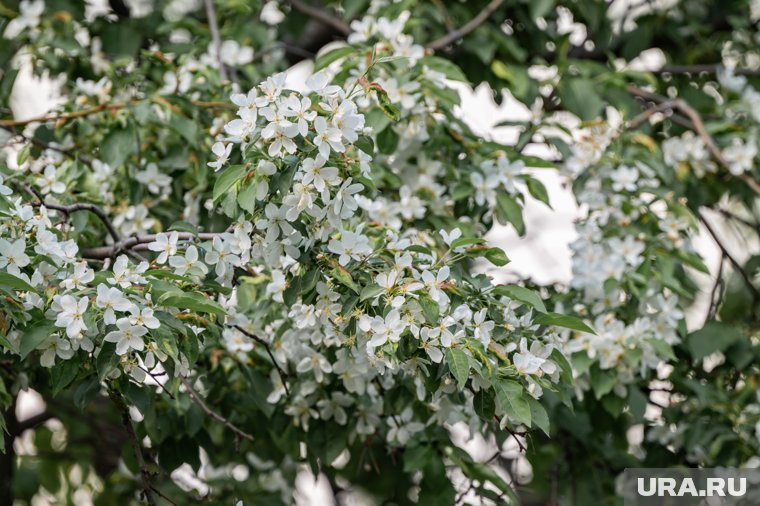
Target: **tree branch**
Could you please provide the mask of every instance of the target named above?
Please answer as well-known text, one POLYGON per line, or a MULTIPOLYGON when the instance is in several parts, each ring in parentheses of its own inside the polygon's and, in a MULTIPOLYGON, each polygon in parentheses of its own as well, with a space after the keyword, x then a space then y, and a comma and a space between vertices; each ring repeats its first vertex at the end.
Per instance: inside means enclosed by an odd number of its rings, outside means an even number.
MULTIPOLYGON (((124 102, 120 102, 106 103, 77 111, 67 112, 56 114, 47 114, 26 119, 21 120, 9 119, 0 119, 0 127, 22 136, 15 131, 14 127, 25 126, 32 123, 53 121, 60 122, 83 117, 98 113, 106 110, 115 111, 122 109, 126 107, 148 101, 152 101, 171 106, 170 103, 161 97, 154 96, 143 99, 137 99, 124 102)), ((226 108, 235 109, 234 105, 230 103, 222 102, 191 101, 192 105, 202 108, 226 108)), ((45 146, 41 146, 49 149, 60 150, 60 148, 45 146)), ((31 138, 30 142, 43 142, 31 138)))
POLYGON ((494 11, 500 7, 504 0, 492 0, 482 11, 468 22, 457 29, 452 31, 448 34, 428 44, 426 47, 432 50, 439 50, 444 48, 461 39, 473 31, 487 20, 494 11))
POLYGON ((153 493, 153 489, 151 475, 144 458, 141 445, 131 421, 128 408, 120 393, 114 390, 109 389, 109 396, 121 413, 121 417, 122 423, 125 428, 135 455, 140 472, 145 499, 149 506, 156 506, 156 502, 153 493))
POLYGON ((28 418, 27 419, 18 421, 16 428, 13 435, 17 436, 21 435, 24 431, 34 428, 55 417, 54 415, 48 411, 45 411, 41 413, 28 418))
MULTIPOLYGON (((146 234, 131 236, 119 241, 112 245, 89 248, 82 251, 82 257, 90 259, 102 259, 111 258, 124 251, 136 249, 147 249, 143 248, 138 247, 156 241, 157 234, 146 234)), ((187 232, 178 232, 178 238, 181 240, 211 240, 215 237, 222 233, 201 233, 195 234, 187 232)))
POLYGON ((209 408, 194 389, 186 377, 180 375, 179 378, 182 384, 185 388, 190 399, 194 401, 208 416, 221 423, 235 434, 237 438, 244 438, 253 442, 254 437, 250 434, 242 430, 225 418, 209 408))
POLYGON ((214 6, 214 0, 205 0, 206 13, 212 38, 212 42, 219 69, 220 77, 225 82, 228 78, 225 66, 222 60, 221 51, 221 41, 218 23, 214 6))
POLYGON ((309 5, 303 1, 299 0, 288 0, 291 7, 304 14, 316 20, 325 25, 329 26, 345 36, 348 36, 352 31, 349 25, 340 19, 334 16, 329 12, 317 7, 309 5))
MULTIPOLYGON (((698 112, 682 99, 668 99, 662 96, 646 91, 634 86, 629 86, 628 92, 637 97, 654 102, 658 104, 654 109, 665 110, 669 109, 674 110, 679 110, 688 118, 691 123, 691 128, 699 137, 703 142, 714 159, 725 169, 730 172, 730 167, 712 138, 709 134, 698 112)), ((756 194, 760 197, 760 184, 747 174, 743 173, 735 176, 742 181, 756 194)))
POLYGON ((697 211, 698 218, 712 237, 714 241, 721 251, 723 256, 727 258, 737 272, 742 278, 752 295, 754 300, 756 301, 760 300, 760 292, 754 285, 750 277, 740 264, 726 248, 713 228, 705 218, 701 212, 697 211))
POLYGON ((721 252, 721 258, 720 256, 718 271, 712 288, 710 294, 710 299, 706 316, 704 321, 703 326, 714 318, 719 304, 719 298, 715 297, 722 288, 723 282, 722 278, 725 256, 725 254, 721 252))
POLYGON ((279 365, 274 356, 268 343, 261 338, 254 334, 247 331, 238 325, 233 325, 234 328, 255 341, 260 344, 265 348, 268 355, 273 363, 280 377, 284 389, 287 396, 290 396, 289 390, 286 381, 287 375, 283 369, 279 365))
POLYGON ((65 205, 57 204, 44 201, 39 193, 33 187, 27 187, 29 192, 36 196, 38 200, 32 204, 37 207, 43 206, 47 209, 58 211, 68 216, 72 213, 80 211, 87 211, 97 216, 105 226, 115 243, 121 242, 121 238, 110 219, 100 207, 90 203, 80 203, 65 205))

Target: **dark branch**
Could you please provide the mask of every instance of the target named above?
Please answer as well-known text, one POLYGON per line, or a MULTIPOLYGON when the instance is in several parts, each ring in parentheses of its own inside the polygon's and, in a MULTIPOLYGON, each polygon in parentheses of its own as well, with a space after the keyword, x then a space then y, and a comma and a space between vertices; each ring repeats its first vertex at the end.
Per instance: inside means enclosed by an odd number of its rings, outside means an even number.
POLYGON ((30 188, 32 192, 39 200, 32 204, 38 207, 43 206, 47 209, 58 211, 68 216, 72 213, 80 211, 87 211, 97 216, 105 226, 113 240, 117 243, 121 241, 121 237, 115 228, 110 219, 102 209, 94 204, 86 203, 79 203, 67 205, 56 204, 43 201, 41 197, 37 192, 30 188))
POLYGON ((28 418, 24 420, 20 420, 17 424, 14 432, 14 436, 20 436, 24 431, 35 428, 38 426, 51 419, 55 417, 53 414, 47 411, 41 413, 28 418))
POLYGON ((185 388, 189 397, 210 417, 219 422, 232 431, 237 437, 241 437, 251 441, 255 438, 250 434, 242 430, 236 426, 227 419, 209 408, 201 398, 199 394, 195 391, 189 381, 184 376, 179 376, 180 381, 185 388))
POLYGON ((723 256, 727 258, 739 275, 741 276, 747 287, 752 294, 754 300, 756 301, 760 300, 760 292, 754 285, 751 278, 742 266, 726 248, 713 228, 705 218, 702 213, 698 212, 698 217, 705 228, 712 237, 714 241, 721 251, 723 256))
POLYGON ((274 365, 280 377, 284 389, 287 396, 290 396, 289 390, 286 381, 287 374, 285 372, 280 366, 276 360, 274 356, 268 343, 261 338, 254 334, 247 331, 241 327, 235 324, 234 328, 255 341, 263 346, 274 365))
MULTIPOLYGON (((112 245, 95 247, 83 250, 82 257, 90 259, 102 259, 111 258, 125 251, 141 249, 147 249, 147 244, 155 241, 158 234, 145 234, 132 236, 119 241, 112 245)), ((196 234, 185 232, 178 232, 178 236, 180 240, 211 240, 221 233, 202 233, 196 234)))
POLYGON ((151 474, 149 470, 142 452, 142 447, 131 421, 128 408, 121 394, 114 390, 109 390, 109 396, 121 413, 121 419, 128 436, 139 467, 145 499, 149 506, 156 506, 156 502, 153 494, 153 490, 151 474))

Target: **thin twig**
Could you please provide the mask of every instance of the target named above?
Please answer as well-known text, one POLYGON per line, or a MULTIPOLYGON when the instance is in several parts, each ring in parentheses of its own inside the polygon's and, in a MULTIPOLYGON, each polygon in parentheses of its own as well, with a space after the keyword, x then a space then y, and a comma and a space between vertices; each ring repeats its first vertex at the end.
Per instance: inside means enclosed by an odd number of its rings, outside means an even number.
POLYGON ((114 103, 112 104, 106 103, 86 109, 53 115, 45 115, 29 118, 24 120, 0 119, 0 127, 7 127, 24 126, 31 123, 54 121, 58 122, 81 117, 97 113, 107 109, 119 109, 125 107, 127 103, 114 103))
POLYGON ((222 424, 233 432, 237 437, 241 437, 251 441, 255 440, 253 436, 239 428, 224 417, 209 408, 201 398, 199 394, 195 391, 189 381, 184 376, 179 376, 180 381, 185 388, 189 397, 209 416, 222 424))
POLYGON ((427 49, 436 50, 442 49, 461 39, 473 31, 487 20, 493 12, 500 7, 504 0, 492 0, 483 10, 468 22, 459 28, 440 38, 426 45, 427 49))
POLYGON ((334 16, 329 12, 317 7, 309 5, 303 1, 299 0, 290 0, 289 2, 292 7, 302 13, 322 23, 331 27, 343 35, 346 36, 352 33, 352 30, 349 25, 340 19, 334 16))
POLYGON ((726 248, 713 228, 705 218, 703 214, 698 211, 697 213, 700 220, 723 254, 729 261, 745 282, 755 301, 760 300, 760 292, 754 285, 748 274, 741 265, 726 248))
POLYGON ((179 504, 177 503, 156 487, 155 486, 151 486, 151 490, 173 506, 179 506, 179 504))
POLYGON ((718 291, 722 288, 723 282, 722 276, 725 259, 725 254, 721 253, 718 270, 713 286, 710 293, 710 299, 707 313, 704 321, 703 326, 713 319, 717 310, 718 302, 717 294, 718 296, 718 291))
MULTIPOLYGON (((138 363, 137 367, 144 372, 150 376, 154 381, 171 399, 175 399, 175 396, 168 390, 164 384, 157 379, 160 375, 153 373, 147 369, 142 367, 138 363)), ((167 373, 162 373, 163 376, 167 373)))
POLYGON ((128 408, 120 393, 114 390, 109 390, 109 396, 121 413, 122 419, 122 423, 125 428, 135 455, 140 472, 145 499, 149 506, 156 506, 156 502, 153 496, 153 488, 151 475, 146 463, 142 452, 142 448, 131 421, 128 408))
POLYGON ((717 210, 721 214, 726 217, 736 221, 745 226, 760 232, 760 223, 751 221, 747 219, 737 215, 728 210, 722 208, 717 210))
POLYGON ((233 328, 234 328, 263 346, 278 372, 286 394, 288 397, 290 395, 286 380, 287 376, 286 372, 281 368, 274 356, 268 343, 253 333, 247 331, 238 325, 234 325, 233 328))
POLYGON ((223 81, 226 81, 228 78, 225 66, 222 60, 221 49, 221 41, 218 23, 214 6, 214 0, 205 0, 205 4, 207 16, 216 58, 218 63, 220 76, 223 81))
POLYGON ((511 429, 507 426, 505 426, 505 428, 517 443, 519 448, 523 453, 527 453, 527 449, 525 446, 519 438, 517 433, 516 433, 511 429))

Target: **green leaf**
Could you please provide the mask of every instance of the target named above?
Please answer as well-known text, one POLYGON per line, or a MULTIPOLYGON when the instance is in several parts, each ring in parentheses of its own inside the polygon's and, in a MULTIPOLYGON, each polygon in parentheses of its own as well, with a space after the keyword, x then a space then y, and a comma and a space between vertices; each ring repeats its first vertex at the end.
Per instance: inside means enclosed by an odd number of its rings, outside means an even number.
POLYGON ((56 330, 53 322, 47 321, 43 321, 35 324, 25 330, 20 339, 19 353, 22 359, 26 358, 30 353, 48 340, 56 330))
POLYGON ((421 66, 426 66, 430 69, 444 74, 446 78, 457 81, 461 81, 466 83, 470 82, 460 67, 455 64, 449 59, 433 56, 428 56, 420 59, 417 63, 421 66))
POLYGON ((151 400, 150 395, 147 390, 131 382, 129 382, 123 392, 126 398, 143 414, 147 412, 151 405, 151 400))
POLYGON ((116 126, 105 136, 100 145, 100 157, 114 170, 122 166, 129 156, 137 152, 137 138, 134 131, 134 128, 130 122, 126 127, 116 126))
POLYGON ((531 426, 531 411, 529 403, 523 396, 524 388, 518 383, 512 380, 498 380, 494 385, 498 405, 503 412, 508 415, 510 419, 527 426, 531 426))
POLYGON ((353 144, 359 149, 370 155, 374 154, 374 142, 371 137, 365 135, 361 135, 353 144))
POLYGON ((525 226, 523 218, 523 211, 521 207, 514 198, 505 193, 499 193, 497 196, 497 201, 496 216, 498 221, 502 224, 511 223, 520 236, 525 235, 525 226))
POLYGON ((362 302, 369 299, 374 298, 382 293, 386 290, 382 286, 373 283, 364 287, 361 291, 360 296, 360 301, 362 302))
POLYGON ((359 292, 359 288, 354 281, 350 273, 343 267, 339 265, 337 265, 330 271, 330 275, 339 282, 345 286, 346 286, 358 294, 359 292))
POLYGON ((510 84, 509 91, 517 100, 530 107, 538 96, 538 87, 536 83, 529 75, 526 67, 519 65, 507 65, 499 61, 494 61, 491 65, 491 70, 497 77, 506 81, 510 84))
POLYGON ((530 14, 532 19, 542 18, 553 8, 555 4, 555 0, 532 0, 530 3, 530 14))
POLYGON ((431 447, 423 445, 416 445, 418 446, 413 446, 406 449, 403 454, 403 459, 404 463, 403 468, 404 472, 413 472, 423 468, 434 454, 431 447))
POLYGON ((223 307, 216 302, 207 298, 203 294, 196 292, 187 292, 183 293, 167 292, 158 299, 157 304, 161 306, 175 307, 180 309, 184 309, 196 312, 214 314, 222 316, 227 314, 223 307))
POLYGON ((35 291, 35 288, 22 279, 8 273, 4 272, 0 272, 0 285, 8 286, 15 289, 24 291, 31 292, 35 291))
POLYGON ((220 197, 225 196, 230 188, 240 180, 241 180, 246 172, 245 166, 241 165, 234 165, 229 167, 220 174, 218 176, 214 185, 213 192, 213 200, 214 202, 218 201, 220 197))
POLYGON ((383 63, 387 63, 408 59, 408 57, 404 56, 383 56, 385 57, 376 58, 373 62, 374 64, 383 63))
POLYGON ((430 296, 426 294, 421 294, 418 300, 422 309, 423 314, 428 322, 437 325, 438 323, 440 309, 438 303, 432 300, 430 296))
POLYGON ((76 378, 80 370, 80 364, 75 360, 63 360, 55 365, 51 371, 51 383, 53 396, 57 396, 60 392, 70 385, 72 381, 76 378))
POLYGON ((398 145, 399 137, 397 133, 391 128, 386 128, 377 135, 377 146, 380 153, 388 155, 393 153, 398 145))
POLYGON ((169 120, 170 127, 174 130, 190 144, 190 146, 194 146, 198 141, 199 133, 199 129, 196 121, 178 114, 172 114, 169 120))
POLYGON ((392 103, 386 91, 382 89, 376 89, 379 107, 385 115, 388 118, 392 121, 396 122, 400 120, 400 112, 399 108, 392 103))
POLYGON ((26 143, 18 153, 17 156, 17 163, 19 166, 23 164, 28 158, 30 153, 31 147, 31 143, 26 143))
POLYGON ((331 64, 339 59, 343 58, 356 53, 356 49, 350 46, 343 46, 345 47, 340 47, 327 52, 317 57, 315 61, 313 73, 315 73, 331 64))
POLYGON ((722 352, 728 349, 729 347, 745 338, 741 332, 734 326, 718 321, 710 321, 701 329, 692 333, 687 337, 686 344, 693 358, 698 360, 710 355, 718 351, 722 352))
POLYGON ((118 365, 120 358, 115 352, 116 348, 116 344, 111 342, 104 342, 96 358, 95 363, 97 374, 100 381, 104 380, 118 365))
POLYGON ((659 356, 668 360, 677 360, 673 350, 672 346, 667 343, 659 338, 655 337, 653 338, 645 339, 644 341, 650 344, 655 350, 659 356))
POLYGON ((170 225, 168 229, 170 231, 174 231, 191 233, 197 236, 198 228, 194 225, 190 223, 183 221, 178 221, 170 225))
POLYGON ((611 392, 618 380, 617 373, 613 370, 603 370, 595 363, 590 370, 590 382, 595 395, 597 399, 600 399, 610 392, 611 392))
POLYGON ((475 395, 473 401, 474 410, 479 417, 485 421, 489 422, 493 421, 495 410, 495 404, 493 396, 486 392, 485 390, 481 389, 475 395))
POLYGON ((529 177, 525 179, 529 192, 533 197, 542 202, 546 205, 551 209, 553 209, 550 203, 547 189, 542 182, 532 177, 529 177))
POLYGON ((598 118, 604 107, 604 102, 599 96, 596 91, 597 85, 593 80, 585 78, 565 77, 560 81, 557 91, 563 108, 579 117, 582 120, 586 121, 598 118))
POLYGON ((509 259, 502 249, 497 247, 493 247, 487 249, 484 254, 485 258, 490 261, 494 265, 499 266, 503 266, 509 263, 509 259))
POLYGON ((645 414, 648 401, 647 397, 640 391, 638 387, 631 385, 629 389, 628 403, 634 422, 642 421, 645 414))
POLYGON ((539 315, 534 320, 537 324, 552 326, 556 326, 578 331, 595 334, 595 331, 578 317, 551 312, 539 315))
POLYGON ((459 390, 462 390, 469 376, 470 365, 468 356, 463 350, 456 348, 450 348, 446 353, 445 358, 451 372, 456 379, 459 390))
POLYGON ((484 239, 475 237, 461 237, 451 242, 450 248, 453 250, 462 247, 482 244, 486 242, 484 239))
POLYGON ((548 312, 540 296, 534 291, 524 287, 513 285, 502 285, 494 287, 492 293, 497 296, 506 296, 529 305, 541 313, 546 313, 548 312))
POLYGON ((536 399, 531 396, 526 396, 530 407, 532 425, 541 429, 548 437, 550 434, 550 421, 546 410, 542 404, 536 399))
POLYGON ((256 205, 256 197, 258 184, 256 178, 252 178, 244 188, 239 193, 237 200, 239 206, 244 210, 252 214, 256 205))

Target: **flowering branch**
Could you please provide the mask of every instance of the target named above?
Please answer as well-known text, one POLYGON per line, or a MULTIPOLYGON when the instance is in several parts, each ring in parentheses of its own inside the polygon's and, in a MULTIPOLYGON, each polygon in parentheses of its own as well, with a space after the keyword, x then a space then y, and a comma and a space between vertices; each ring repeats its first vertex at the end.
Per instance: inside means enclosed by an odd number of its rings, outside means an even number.
MULTIPOLYGON (((657 103, 657 105, 650 108, 653 112, 645 116, 640 115, 634 118, 629 124, 630 129, 637 126, 647 118, 656 112, 666 110, 678 110, 684 114, 690 122, 690 129, 694 131, 703 142, 714 159, 724 168, 730 172, 730 168, 728 163, 708 132, 698 112, 682 99, 666 99, 665 97, 646 91, 634 86, 630 86, 627 91, 637 97, 657 103)), ((742 173, 736 177, 743 181, 753 192, 760 196, 760 185, 749 175, 742 173)))
POLYGON ((493 12, 501 6, 504 0, 492 0, 482 11, 468 22, 445 36, 438 39, 425 46, 429 49, 436 50, 442 49, 463 38, 485 22, 493 12))
POLYGON ((179 376, 180 381, 185 388, 189 397, 209 416, 222 424, 229 429, 239 438, 244 438, 253 442, 254 437, 250 434, 242 430, 225 418, 209 408, 194 389, 185 376, 179 376))
MULTIPOLYGON (((119 241, 112 245, 95 247, 83 250, 82 257, 90 259, 102 259, 111 258, 126 250, 134 250, 147 249, 147 244, 155 241, 159 234, 147 234, 143 235, 135 235, 119 241)), ((211 240, 215 237, 222 233, 201 233, 195 234, 187 232, 178 232, 178 240, 211 240)))

